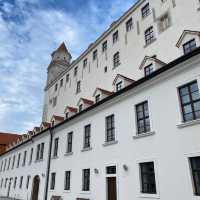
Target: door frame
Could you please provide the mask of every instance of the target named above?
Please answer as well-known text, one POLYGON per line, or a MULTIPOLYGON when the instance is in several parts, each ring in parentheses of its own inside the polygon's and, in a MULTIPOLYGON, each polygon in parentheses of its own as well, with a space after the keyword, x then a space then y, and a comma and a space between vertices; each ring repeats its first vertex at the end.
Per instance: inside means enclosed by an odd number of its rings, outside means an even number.
MULTIPOLYGON (((33 189, 34 190, 36 178, 38 178, 37 182, 39 179, 38 190, 38 197, 39 197, 40 186, 41 180, 39 175, 35 175, 32 182, 32 187, 31 196, 31 200, 33 199, 33 194, 34 196, 33 191, 34 193, 33 189)), ((40 198, 36 198, 38 199, 40 198)))

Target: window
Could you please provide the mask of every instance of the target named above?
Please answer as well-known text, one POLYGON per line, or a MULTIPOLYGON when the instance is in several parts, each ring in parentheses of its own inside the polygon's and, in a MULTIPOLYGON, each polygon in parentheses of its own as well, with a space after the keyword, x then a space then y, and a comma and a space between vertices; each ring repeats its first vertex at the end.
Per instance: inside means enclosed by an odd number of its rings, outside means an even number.
POLYGON ((107 73, 108 69, 107 67, 108 66, 104 67, 104 73, 107 73))
POLYGON ((13 170, 14 168, 16 156, 14 154, 13 158, 12 167, 13 170))
POLYGON ((147 17, 150 13, 150 9, 149 4, 148 2, 144 7, 143 6, 141 10, 142 14, 142 18, 143 18, 147 17))
POLYGON ((152 26, 146 30, 145 33, 145 39, 146 45, 151 44, 154 40, 154 35, 153 26, 152 26))
POLYGON ((65 118, 68 119, 69 117, 69 112, 65 113, 65 118))
POLYGON ((141 192, 144 193, 152 194, 156 194, 156 184, 155 180, 154 163, 152 162, 147 162, 143 163, 140 163, 140 169, 141 185, 141 192))
POLYGON ((44 143, 41 143, 40 155, 40 159, 43 159, 44 149, 44 143))
POLYGON ((114 114, 111 115, 106 117, 106 142, 116 141, 115 140, 115 131, 114 118, 114 114))
POLYGON ((83 60, 83 67, 84 69, 87 65, 87 58, 83 60))
POLYGON ((116 174, 116 166, 109 166, 107 167, 106 168, 106 174, 116 174))
POLYGON ((137 125, 137 134, 141 134, 143 133, 150 132, 150 121, 149 117, 148 102, 146 101, 144 102, 137 105, 136 104, 136 109, 137 125))
POLYGON ((76 92, 77 94, 81 92, 81 81, 78 81, 77 83, 76 92))
POLYGON ((8 161, 7 171, 8 169, 9 171, 10 166, 11 158, 11 156, 8 161))
POLYGON ((36 156, 36 161, 38 161, 40 157, 40 144, 37 145, 36 156))
POLYGON ((70 82, 69 81, 69 74, 67 74, 66 77, 66 83, 70 82))
POLYGON ((85 191, 89 191, 90 189, 90 169, 83 169, 83 177, 82 190, 85 191))
POLYGON ((119 35, 117 30, 113 35, 113 44, 117 42, 119 38, 119 35))
POLYGON ((55 189, 55 183, 56 173, 54 172, 52 173, 51 174, 51 180, 50 189, 53 190, 55 189))
POLYGON ((167 29, 170 25, 170 18, 168 13, 164 15, 159 19, 158 24, 159 28, 159 32, 162 32, 167 29))
POLYGON ((70 183, 71 175, 71 171, 65 171, 65 183, 64 190, 70 190, 70 183))
POLYGON ((57 157, 58 155, 58 150, 59 138, 55 138, 54 141, 54 146, 53 157, 57 157))
POLYGON ((67 153, 73 152, 72 151, 72 144, 73 132, 69 132, 71 133, 68 133, 67 140, 67 153))
POLYGON ((30 180, 30 176, 27 176, 26 188, 28 189, 30 180))
POLYGON ((145 76, 147 76, 151 74, 154 70, 153 68, 153 64, 151 64, 149 65, 144 68, 144 72, 145 76))
POLYGON ((96 49, 93 53, 93 61, 97 59, 97 57, 98 51, 96 49))
POLYGON ((4 170, 3 171, 7 170, 6 169, 7 161, 7 159, 5 159, 4 166, 4 170))
POLYGON ((15 190, 17 182, 17 177, 15 177, 13 187, 15 190))
POLYGON ((53 97, 53 107, 55 107, 57 103, 57 97, 53 97))
POLYGON ((0 186, 2 189, 3 183, 3 177, 1 180, 1 184, 0 186))
POLYGON ((196 49, 196 43, 195 39, 193 39, 188 42, 184 44, 183 45, 184 54, 190 53, 192 51, 196 49))
POLYGON ((78 67, 75 67, 74 70, 74 76, 77 76, 78 72, 78 67))
POLYGON ((21 190, 23 183, 23 176, 21 176, 20 179, 20 183, 19 187, 21 190))
POLYGON ((95 101, 97 104, 100 100, 101 95, 99 94, 95 96, 95 101))
POLYGON ((33 148, 31 148, 30 156, 29 163, 30 165, 32 163, 33 153, 33 148))
POLYGON ((191 171, 193 180, 194 190, 195 195, 196 195, 200 196, 200 157, 192 157, 191 159, 190 157, 191 171))
POLYGON ((7 186, 8 178, 5 179, 5 183, 4 187, 6 188, 7 186))
POLYGON ((90 125, 86 125, 84 128, 84 144, 83 148, 90 148, 90 144, 91 132, 91 125, 89 124, 90 125))
POLYGON ((26 160, 27 151, 24 151, 24 154, 22 166, 25 166, 26 160))
POLYGON ((80 104, 79 107, 79 111, 80 113, 83 109, 83 104, 80 104))
POLYGON ((115 68, 119 66, 120 64, 120 56, 119 52, 118 52, 114 54, 113 59, 113 68, 115 68))
POLYGON ((122 81, 121 81, 117 83, 116 86, 116 92, 120 91, 122 88, 122 81))
POLYGON ((102 48, 102 52, 105 52, 107 49, 107 41, 105 41, 104 43, 103 41, 102 48))
POLYGON ((53 90, 57 91, 58 85, 57 83, 55 86, 55 89, 53 90))
POLYGON ((19 152, 18 156, 17 167, 18 168, 20 164, 20 162, 21 154, 19 152))
POLYGON ((64 86, 63 85, 63 79, 61 79, 60 82, 60 87, 64 86))
POLYGON ((185 122, 195 120, 200 118, 200 96, 197 81, 196 81, 189 83, 179 88, 179 93, 181 105, 182 111, 183 121, 185 122))
POLYGON ((131 17, 126 23, 126 31, 128 32, 132 30, 133 26, 133 21, 131 17))

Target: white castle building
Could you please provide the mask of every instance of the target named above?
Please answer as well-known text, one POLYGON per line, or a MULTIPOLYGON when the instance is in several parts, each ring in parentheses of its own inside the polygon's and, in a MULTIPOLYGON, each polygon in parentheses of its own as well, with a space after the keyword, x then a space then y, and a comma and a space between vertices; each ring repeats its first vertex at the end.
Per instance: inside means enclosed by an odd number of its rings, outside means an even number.
POLYGON ((142 200, 148 199, 175 200, 200 200, 200 54, 200 0, 140 0, 116 21, 79 57, 71 62, 72 57, 63 42, 57 50, 52 53, 52 60, 48 68, 48 76, 45 94, 43 121, 40 126, 35 128, 24 135, 23 139, 9 145, 6 152, 0 156, 0 196, 26 200, 54 200, 58 199, 69 200, 142 200))

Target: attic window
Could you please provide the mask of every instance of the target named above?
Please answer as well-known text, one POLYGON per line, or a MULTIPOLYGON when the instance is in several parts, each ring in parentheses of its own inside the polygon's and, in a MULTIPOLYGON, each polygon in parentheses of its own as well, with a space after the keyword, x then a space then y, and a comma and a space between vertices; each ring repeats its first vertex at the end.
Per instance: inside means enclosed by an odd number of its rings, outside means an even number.
POLYGON ((144 73, 145 77, 150 75, 153 71, 154 69, 153 68, 153 64, 151 64, 147 66, 144 68, 144 73))
POLYGON ((189 41, 184 44, 183 45, 184 54, 190 53, 192 51, 196 49, 196 43, 195 39, 193 39, 189 41))
POLYGON ((97 104, 100 100, 100 94, 99 94, 95 96, 95 101, 97 104))
POLYGON ((79 107, 79 111, 80 113, 83 109, 83 104, 80 104, 79 107))
POLYGON ((69 115, 68 111, 65 115, 66 119, 70 118, 69 117, 69 115))
POLYGON ((122 81, 121 81, 117 83, 116 86, 116 92, 120 91, 122 88, 122 81))

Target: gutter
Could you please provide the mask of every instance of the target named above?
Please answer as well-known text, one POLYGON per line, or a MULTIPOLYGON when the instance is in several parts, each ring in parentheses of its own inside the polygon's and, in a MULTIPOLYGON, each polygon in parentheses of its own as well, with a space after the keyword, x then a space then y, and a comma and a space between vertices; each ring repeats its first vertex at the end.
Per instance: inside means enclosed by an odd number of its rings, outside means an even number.
POLYGON ((53 136, 53 132, 54 128, 50 128, 49 130, 50 136, 49 146, 48 159, 47 164, 46 177, 45 192, 44 196, 44 200, 47 200, 48 196, 49 180, 50 169, 51 163, 51 158, 52 146, 53 136))

